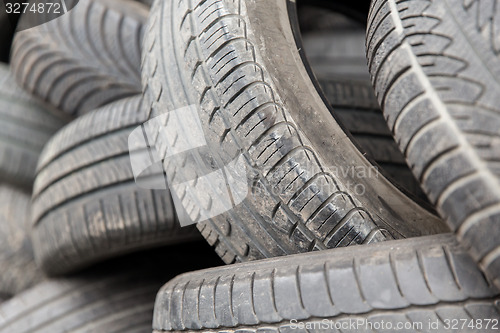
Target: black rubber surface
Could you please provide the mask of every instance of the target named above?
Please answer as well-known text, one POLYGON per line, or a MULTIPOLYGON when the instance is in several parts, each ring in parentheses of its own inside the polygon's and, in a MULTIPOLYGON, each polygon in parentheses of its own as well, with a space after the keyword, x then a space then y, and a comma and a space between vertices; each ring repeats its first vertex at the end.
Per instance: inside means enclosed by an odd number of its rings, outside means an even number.
POLYGON ((369 73, 366 64, 365 45, 365 29, 353 26, 353 22, 348 21, 343 24, 339 22, 337 27, 328 31, 316 31, 302 34, 303 46, 310 64, 327 99, 330 104, 337 119, 353 136, 361 151, 369 158, 376 162, 381 172, 385 172, 394 182, 419 198, 426 198, 417 181, 414 177, 388 128, 371 85, 369 73))
POLYGON ((139 188, 135 183, 130 162, 128 146, 128 138, 133 129, 140 125, 148 119, 148 112, 143 107, 141 96, 137 96, 119 101, 94 111, 75 120, 59 132, 49 141, 41 155, 33 191, 32 235, 36 258, 43 269, 50 274, 59 274, 68 272, 102 259, 141 248, 176 243, 200 238, 199 233, 193 226, 181 228, 176 217, 170 193, 166 190, 147 190, 139 188))
POLYGON ((5 333, 84 333, 150 333, 155 294, 163 283, 177 274, 196 269, 211 267, 221 264, 220 259, 204 244, 197 243, 187 246, 180 246, 137 254, 106 263, 77 275, 46 281, 0 305, 0 332, 5 333))
MULTIPOLYGON (((237 171, 246 174, 249 191, 243 202, 225 213, 197 224, 203 235, 227 263, 263 258, 327 248, 442 232, 447 230, 439 220, 403 194, 381 175, 367 175, 372 166, 332 117, 306 69, 295 41, 291 24, 286 1, 257 2, 245 1, 181 1, 174 5, 167 1, 156 1, 151 11, 150 25, 144 45, 143 83, 146 99, 153 109, 152 117, 190 105, 197 106, 206 146, 197 150, 191 150, 173 159, 160 156, 168 175, 175 175, 173 182, 179 181, 178 194, 191 216, 197 216, 200 211, 209 210, 213 202, 220 202, 220 197, 207 198, 206 193, 214 192, 207 183, 193 181, 199 177, 220 170, 237 158, 242 158, 244 166, 237 171), (359 167, 365 171, 365 178, 351 172, 359 167), (361 195, 354 193, 359 186, 365 189, 361 195), (195 197, 183 195, 190 192, 195 197)), ((171 133, 170 143, 176 140, 171 133)), ((188 128, 178 131, 188 133, 188 128)))
POLYGON ((43 274, 38 269, 35 262, 29 232, 30 229, 29 224, 30 198, 28 194, 16 188, 1 183, 0 188, 0 297, 0 301, 18 293, 30 287, 43 279, 43 274))
POLYGON ((418 179, 432 202, 464 245, 484 270, 500 285, 500 166, 499 162, 500 150, 499 130, 500 126, 500 84, 499 80, 500 66, 498 36, 500 32, 498 4, 494 1, 399 1, 373 1, 367 36, 368 62, 377 96, 385 114, 385 118, 418 179))
MULTIPOLYGON (((14 17, 9 18, 9 16, 7 13, 6 4, 5 6, 6 1, 0 1, 0 62, 8 62, 9 58, 9 55, 15 28, 17 21, 14 17)), ((15 1, 8 1, 12 3, 18 2, 14 0, 15 1)))
MULTIPOLYGON (((446 320, 466 320, 468 324, 477 319, 489 319, 498 321, 500 315, 498 290, 489 284, 466 251, 458 245, 453 234, 446 234, 310 253, 224 267, 185 274, 173 279, 161 289, 157 297, 153 325, 155 333, 175 331, 199 332, 396 332, 398 323, 409 325, 424 324, 420 330, 412 326, 403 332, 449 332, 457 330, 446 329, 446 320), (393 323, 392 329, 319 329, 324 319, 341 322, 358 321, 376 323, 393 323), (311 325, 316 322, 317 329, 293 329, 291 320, 311 325), (429 329, 429 321, 438 323, 437 329, 429 329)), ((462 332, 494 332, 484 327, 458 330, 462 332)))
POLYGON ((0 64, 0 181, 18 185, 28 189, 32 187, 38 157, 44 145, 53 134, 67 122, 65 115, 52 110, 19 88, 11 74, 7 65, 0 64))
POLYGON ((141 92, 139 68, 142 38, 149 9, 144 5, 131 0, 82 0, 68 13, 48 23, 17 33, 14 40, 11 61, 17 81, 28 91, 58 108, 72 115, 79 115, 119 99, 141 92))

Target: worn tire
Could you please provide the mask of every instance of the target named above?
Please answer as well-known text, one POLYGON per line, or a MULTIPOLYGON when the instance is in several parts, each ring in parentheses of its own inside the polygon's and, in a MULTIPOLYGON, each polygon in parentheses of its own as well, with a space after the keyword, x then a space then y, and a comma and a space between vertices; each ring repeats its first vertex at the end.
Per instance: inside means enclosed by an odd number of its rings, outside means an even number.
POLYGON ((50 140, 41 154, 33 191, 32 236, 36 259, 44 271, 52 275, 66 273, 102 259, 142 248, 176 243, 200 238, 198 231, 192 227, 181 228, 177 220, 170 194, 168 190, 147 190, 139 188, 135 183, 129 156, 128 139, 132 130, 147 120, 149 116, 142 104, 142 98, 138 96, 113 103, 77 119, 65 127, 50 140))
POLYGON ((346 27, 346 32, 341 25, 337 29, 327 32, 315 32, 303 35, 303 46, 312 69, 317 78, 325 96, 332 107, 334 116, 347 130, 351 134, 365 156, 375 162, 385 174, 397 184, 415 196, 422 199, 426 198, 417 181, 414 177, 388 128, 371 85, 369 73, 367 69, 364 43, 365 39, 365 30, 346 27))
POLYGON ((500 192, 499 169, 500 143, 499 135, 500 121, 500 84, 496 78, 500 73, 500 64, 498 40, 500 13, 493 10, 496 2, 480 1, 406 1, 373 1, 367 36, 367 53, 374 86, 388 124, 412 168, 414 174, 421 183, 430 200, 434 204, 472 256, 500 287, 500 192))
POLYGON ((19 88, 11 74, 7 65, 0 64, 0 181, 20 186, 28 189, 32 187, 38 157, 44 145, 55 132, 67 122, 64 115, 52 110, 19 88))
POLYGON ((47 23, 17 33, 14 40, 11 62, 17 80, 26 90, 59 109, 73 115, 79 115, 125 97, 135 95, 141 91, 140 76, 140 59, 142 38, 149 9, 144 5, 131 0, 81 0, 71 11, 47 23))
POLYGON ((219 258, 204 244, 197 243, 189 246, 186 245, 128 256, 99 266, 80 274, 46 281, 7 301, 0 305, 0 333, 26 333, 30 332, 45 333, 81 333, 85 332, 102 333, 150 333, 155 295, 163 283, 177 274, 195 269, 211 267, 221 264, 219 258))
POLYGON ((29 233, 29 222, 30 198, 28 194, 16 188, 6 185, 0 185, 0 272, 0 298, 7 298, 20 292, 30 287, 43 279, 43 274, 37 267, 35 261, 29 233))
MULTIPOLYGON (((153 324, 154 332, 177 331, 197 332, 210 329, 217 332, 292 332, 290 319, 305 323, 321 323, 323 319, 338 321, 360 319, 373 322, 421 322, 425 325, 422 330, 403 330, 407 332, 432 332, 427 326, 429 320, 441 322, 439 332, 452 331, 443 329, 444 319, 500 319, 499 291, 490 284, 464 249, 457 244, 452 234, 446 234, 356 247, 304 254, 189 273, 177 277, 164 286, 157 295, 153 324)), ((317 332, 321 329, 313 330, 296 330, 300 332, 317 332)), ((325 329, 324 332, 339 332, 344 330, 325 329)), ((471 330, 483 333, 488 330, 471 330)))
MULTIPOLYGON (((294 40, 292 27, 298 28, 294 20, 291 26, 285 1, 198 1, 194 4, 181 0, 174 8, 169 1, 156 1, 151 11, 150 25, 143 49, 143 82, 146 99, 152 107, 154 117, 190 105, 197 106, 206 146, 184 153, 185 158, 166 158, 165 150, 160 151, 167 175, 179 179, 195 179, 199 176, 218 172, 237 158, 242 157, 247 174, 242 177, 250 185, 248 194, 243 202, 224 213, 197 224, 203 235, 227 263, 270 257, 333 247, 447 231, 441 221, 407 197, 382 176, 367 175, 373 168, 335 121, 308 73, 294 40), (365 178, 348 172, 345 176, 334 170, 353 170, 360 167, 367 173, 365 178), (360 183, 365 190, 364 195, 355 195, 353 187, 360 183)), ((210 210, 212 202, 220 202, 219 197, 207 198, 206 182, 187 182, 179 185, 179 196, 191 217, 203 210, 210 210)), ((163 142, 152 142, 161 147, 163 142)))

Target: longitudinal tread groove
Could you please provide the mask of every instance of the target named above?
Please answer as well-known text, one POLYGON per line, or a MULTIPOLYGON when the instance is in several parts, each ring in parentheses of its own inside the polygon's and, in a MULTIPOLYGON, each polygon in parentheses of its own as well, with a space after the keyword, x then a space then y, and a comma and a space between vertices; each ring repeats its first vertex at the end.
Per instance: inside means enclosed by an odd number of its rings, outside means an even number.
POLYGON ((143 108, 142 98, 138 96, 114 103, 79 118, 61 130, 46 146, 40 159, 40 167, 34 184, 32 217, 34 249, 37 259, 47 272, 53 274, 70 271, 106 257, 137 248, 178 242, 197 238, 197 231, 192 227, 181 228, 176 219, 172 200, 168 191, 142 189, 136 185, 130 163, 128 141, 130 133, 148 119, 148 111, 143 108))
MULTIPOLYGON (((491 311, 492 319, 500 317, 497 305, 499 298, 498 290, 490 286, 466 253, 465 249, 459 246, 452 234, 448 234, 404 240, 393 241, 348 249, 341 248, 249 263, 240 264, 236 266, 193 272, 179 276, 166 284, 157 295, 153 325, 154 332, 259 332, 259 328, 272 332, 280 332, 291 326, 290 318, 304 323, 319 322, 325 319, 337 321, 350 318, 377 321, 382 317, 399 321, 400 316, 406 317, 410 322, 426 321, 436 317, 441 317, 440 330, 448 319, 475 319, 484 313, 479 309, 491 311), (182 286, 188 283, 201 289, 200 281, 214 281, 213 290, 227 290, 237 279, 241 298, 252 299, 256 307, 253 313, 257 321, 239 320, 235 322, 214 316, 215 322, 200 327, 189 318, 181 322, 179 317, 182 304, 170 302, 182 286), (460 289, 449 289, 448 294, 441 294, 443 286, 435 277, 453 276, 460 289), (435 278, 426 284, 412 283, 412 279, 417 280, 422 279, 425 271, 435 278), (328 297, 311 296, 308 291, 323 287, 319 293, 328 292, 328 297), (414 260, 414 253, 422 250, 421 260, 414 260), (435 292, 436 298, 425 298, 430 292, 435 292), (441 265, 442 260, 450 260, 450 265, 441 265), (313 288, 304 290, 300 287, 309 285, 313 288), (457 270, 453 268, 454 263, 463 269, 457 270), (318 313, 318 309, 330 311, 318 313), (476 305, 478 310, 471 311, 476 305), (373 279, 374 274, 380 278, 373 279), (284 293, 285 288, 291 292, 284 293)), ((197 308, 206 313, 231 313, 231 302, 201 302, 198 297, 197 308)), ((419 332, 416 328, 407 331, 419 332)), ((480 332, 479 327, 471 332, 480 332)))
POLYGON ((61 332, 81 333, 86 332, 143 332, 150 331, 155 295, 160 285, 177 274, 194 269, 204 268, 219 264, 218 258, 208 251, 205 244, 195 243, 176 247, 175 256, 173 251, 160 251, 128 256, 85 271, 79 274, 64 278, 48 279, 32 288, 17 295, 13 298, 0 304, 0 332, 5 333, 13 332, 26 333, 35 331, 40 333, 61 332), (159 259, 165 259, 170 265, 158 265, 159 259))

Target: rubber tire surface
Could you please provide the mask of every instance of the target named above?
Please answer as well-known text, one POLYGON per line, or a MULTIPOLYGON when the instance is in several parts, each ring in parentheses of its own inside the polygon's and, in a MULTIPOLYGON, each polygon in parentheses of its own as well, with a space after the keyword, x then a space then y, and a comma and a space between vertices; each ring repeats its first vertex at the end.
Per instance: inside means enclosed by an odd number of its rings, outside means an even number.
POLYGON ((39 26, 16 33, 11 58, 11 62, 17 81, 28 91, 59 109, 71 115, 80 115, 109 103, 141 92, 140 73, 141 46, 145 23, 148 16, 148 7, 131 0, 81 0, 72 10, 58 18, 39 26))
MULTIPOLYGON (((446 234, 303 254, 188 273, 173 279, 162 288, 157 296, 153 324, 154 332, 177 331, 200 331, 211 328, 216 332, 259 332, 265 328, 267 332, 288 332, 292 319, 306 323, 320 323, 324 318, 336 321, 361 319, 373 322, 424 322, 423 332, 427 332, 428 320, 440 322, 440 332, 447 332, 443 327, 444 319, 500 319, 498 290, 489 284, 466 251, 458 245, 453 234, 446 234)), ((317 332, 314 330, 296 330, 300 332, 317 332)))
POLYGON ((177 220, 170 194, 168 190, 144 190, 136 185, 129 158, 128 139, 131 131, 148 119, 148 114, 143 107, 141 97, 137 96, 115 102, 75 120, 55 135, 46 146, 40 157, 33 193, 32 236, 36 259, 45 272, 52 275, 66 273, 111 256, 141 248, 177 243, 201 238, 195 227, 181 228, 177 220))
POLYGON ((380 171, 385 173, 399 185, 417 197, 425 199, 425 195, 414 177, 388 128, 371 85, 366 59, 364 43, 365 39, 365 30, 360 28, 356 29, 349 27, 347 21, 345 29, 341 26, 332 31, 326 32, 314 32, 302 35, 303 45, 309 62, 328 101, 332 107, 334 115, 353 137, 363 153, 380 167, 380 171))
POLYGON ((471 255, 500 287, 500 171, 498 160, 500 153, 499 129, 500 125, 500 84, 497 79, 500 73, 500 63, 498 42, 500 13, 494 10, 497 2, 477 1, 407 1, 373 1, 367 36, 367 51, 374 87, 388 123, 408 161, 430 199, 466 248, 470 248, 471 255))
MULTIPOLYGON (((373 168, 334 120, 308 74, 294 41, 285 2, 210 1, 181 1, 173 8, 170 2, 156 1, 151 11, 150 24, 143 48, 143 83, 146 101, 153 107, 152 117, 190 105, 197 106, 207 145, 202 150, 192 150, 179 157, 180 163, 161 155, 167 175, 192 179, 221 169, 236 158, 243 156, 250 190, 243 203, 220 215, 197 224, 204 236, 226 263, 237 262, 328 248, 447 231, 442 222, 404 195, 382 176, 359 177, 349 172, 360 166, 367 172, 373 168), (355 195, 353 187, 360 183, 365 189, 364 195, 355 195), (347 171, 345 177, 337 177, 339 169, 347 171)), ((218 198, 206 199, 207 190, 202 182, 193 182, 200 185, 186 186, 184 192, 196 193, 194 198, 185 196, 184 207, 190 207, 192 216, 209 209, 218 198)), ((183 198, 182 187, 178 196, 183 198)))
POLYGON ((84 332, 101 333, 150 333, 155 295, 163 283, 177 274, 195 269, 211 267, 221 264, 219 258, 204 244, 186 245, 128 256, 102 265, 77 275, 61 278, 48 280, 36 286, 0 305, 0 333, 26 333, 31 332, 44 333, 80 333, 84 332))
POLYGON ((55 132, 64 125, 67 121, 63 115, 50 109, 19 88, 11 74, 7 65, 0 64, 0 181, 18 185, 27 189, 32 188, 38 157, 44 145, 55 132))
POLYGON ((43 274, 37 268, 29 235, 29 224, 30 196, 26 193, 16 188, 3 184, 0 187, 0 272, 0 298, 14 295, 30 287, 43 279, 43 274))

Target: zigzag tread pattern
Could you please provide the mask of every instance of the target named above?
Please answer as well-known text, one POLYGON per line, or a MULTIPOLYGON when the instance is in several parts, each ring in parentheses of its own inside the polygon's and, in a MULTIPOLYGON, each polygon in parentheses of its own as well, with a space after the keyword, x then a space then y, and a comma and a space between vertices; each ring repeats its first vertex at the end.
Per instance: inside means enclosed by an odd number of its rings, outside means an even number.
POLYGON ((412 168, 414 174, 421 182, 428 196, 471 252, 473 256, 493 279, 500 277, 500 245, 497 230, 494 226, 500 213, 500 198, 499 173, 497 161, 500 151, 498 144, 500 122, 498 93, 500 85, 494 77, 500 69, 500 62, 489 46, 482 49, 484 39, 477 29, 468 29, 467 25, 471 23, 486 29, 484 24, 492 25, 496 13, 485 13, 484 8, 489 1, 464 1, 463 6, 453 6, 446 1, 434 2, 426 0, 412 1, 389 1, 374 1, 369 17, 369 28, 367 34, 367 54, 374 87, 389 126, 412 168), (465 29, 461 27, 457 20, 466 23, 465 29))
MULTIPOLYGON (((260 173, 245 204, 237 210, 237 214, 229 212, 222 217, 198 225, 210 243, 222 248, 217 252, 229 253, 230 262, 277 255, 280 250, 284 254, 383 240, 391 235, 379 230, 368 212, 357 206, 348 191, 338 184, 333 176, 324 172, 314 151, 310 148, 280 104, 263 68, 256 60, 256 51, 251 40, 246 37, 246 18, 237 11, 242 11, 243 3, 227 1, 204 1, 197 3, 180 1, 167 10, 167 4, 156 5, 156 10, 167 13, 169 25, 173 25, 173 39, 182 41, 183 48, 177 55, 188 67, 185 77, 193 87, 198 87, 192 92, 203 111, 200 116, 206 130, 213 135, 218 146, 228 147, 228 151, 242 152, 250 168, 255 168, 260 173), (261 203, 263 195, 272 206, 268 217, 258 213, 252 201, 258 199, 261 203), (243 241, 247 245, 243 252, 251 255, 234 254, 231 248, 243 241), (274 246, 262 246, 256 238, 257 232, 268 238, 274 246), (213 226, 220 223, 227 230, 240 235, 220 234, 213 226), (276 248, 275 253, 267 253, 266 248, 276 248), (307 224, 316 224, 318 229, 312 228, 307 224), (256 257, 254 250, 262 253, 256 257), (330 220, 319 223, 321 218, 330 220)), ((153 109, 171 87, 161 87, 162 60, 157 56, 162 53, 161 15, 152 15, 145 47, 143 83, 153 109)))

